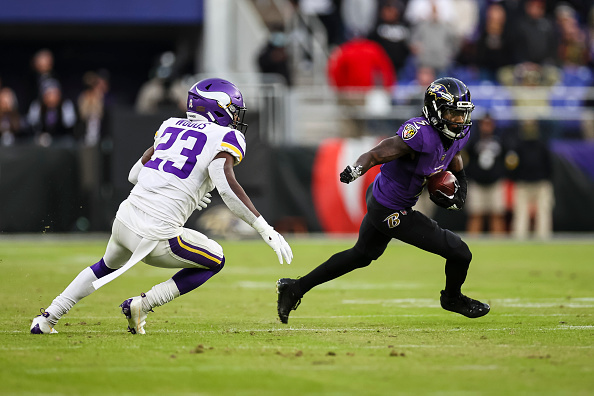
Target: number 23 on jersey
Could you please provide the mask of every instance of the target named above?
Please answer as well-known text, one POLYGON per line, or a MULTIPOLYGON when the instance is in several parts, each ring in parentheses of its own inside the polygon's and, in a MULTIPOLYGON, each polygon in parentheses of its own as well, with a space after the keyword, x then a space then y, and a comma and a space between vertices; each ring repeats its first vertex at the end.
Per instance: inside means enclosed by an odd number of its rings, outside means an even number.
MULTIPOLYGON (((168 139, 164 142, 159 144, 155 149, 156 157, 145 164, 145 166, 156 170, 161 170, 174 175, 181 179, 186 179, 190 174, 196 165, 197 157, 202 152, 207 140, 206 134, 192 129, 186 129, 175 127, 167 127, 160 138, 164 139, 168 135, 168 139), (181 167, 174 166, 176 162, 169 159, 164 162, 164 158, 169 158, 176 159, 181 156, 187 158, 181 167), (186 147, 186 142, 192 142, 193 139, 193 145, 190 147, 186 147), (164 151, 163 156, 158 151, 164 151)), ((180 158, 179 164, 185 158, 180 158)))

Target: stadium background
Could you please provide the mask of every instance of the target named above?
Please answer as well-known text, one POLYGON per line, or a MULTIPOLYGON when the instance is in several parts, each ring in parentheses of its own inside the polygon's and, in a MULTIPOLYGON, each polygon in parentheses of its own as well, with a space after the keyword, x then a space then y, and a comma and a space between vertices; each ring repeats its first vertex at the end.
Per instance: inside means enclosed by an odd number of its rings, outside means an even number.
MULTIPOLYGON (((28 69, 34 52, 46 47, 54 53, 56 70, 63 87, 64 96, 75 100, 83 88, 82 77, 89 70, 108 69, 111 78, 104 121, 107 132, 98 145, 90 147, 39 147, 28 143, 0 148, 0 231, 6 233, 108 231, 116 209, 131 188, 126 178, 128 170, 152 141, 152 134, 164 118, 181 114, 175 102, 170 100, 148 114, 141 114, 134 105, 143 84, 158 75, 164 53, 173 53, 176 61, 161 81, 168 87, 178 83, 186 87, 203 76, 217 76, 233 80, 243 92, 248 106, 248 154, 237 171, 238 179, 266 218, 281 232, 355 233, 364 211, 362 199, 363 183, 346 191, 337 181, 338 171, 409 117, 418 115, 421 107, 402 102, 405 95, 422 95, 410 69, 399 75, 388 105, 373 106, 372 89, 357 98, 361 100, 345 104, 329 84, 326 71, 332 47, 320 19, 302 13, 285 0, 182 0, 151 2, 106 0, 96 5, 63 0, 41 3, 29 0, 4 4, 0 19, 0 51, 3 55, 0 70, 3 85, 23 94, 31 77, 28 69), (292 84, 277 75, 261 74, 257 64, 258 54, 280 25, 286 38, 292 84), (343 136, 345 122, 359 126, 358 136, 343 136)), ((474 75, 472 67, 454 64, 451 74, 469 83, 479 117, 488 112, 509 129, 526 116, 535 118, 553 154, 553 181, 556 203, 552 219, 555 232, 594 231, 594 141, 590 132, 593 119, 592 62, 577 69, 563 69, 562 78, 553 86, 540 87, 504 86, 474 75), (533 103, 520 109, 517 98, 524 93, 533 103)), ((189 226, 207 229, 211 223, 201 217, 226 218, 215 199, 211 209, 191 217, 189 226)), ((466 217, 438 210, 433 215, 447 227, 463 231, 466 217)), ((215 234, 236 233, 236 225, 209 229, 215 234)), ((589 2, 566 2, 580 11, 588 9, 589 2)), ((19 101, 19 112, 26 113, 29 102, 19 101)), ((546 2, 551 17, 558 2, 546 2)), ((509 182, 509 199, 513 199, 513 183, 509 182)), ((480 10, 489 2, 477 1, 480 10)), ((585 15, 580 14, 584 27, 587 23, 585 15)))

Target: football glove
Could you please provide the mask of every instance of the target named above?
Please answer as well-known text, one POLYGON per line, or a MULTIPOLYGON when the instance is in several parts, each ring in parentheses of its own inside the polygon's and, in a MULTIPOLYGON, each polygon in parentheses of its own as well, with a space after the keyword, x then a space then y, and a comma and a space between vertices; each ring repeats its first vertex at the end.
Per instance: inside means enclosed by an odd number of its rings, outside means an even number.
POLYGON ((282 235, 270 227, 270 230, 259 233, 266 243, 274 250, 277 255, 280 264, 283 264, 283 259, 289 264, 291 263, 293 256, 291 248, 282 235))
POLYGON ((292 250, 289 245, 285 240, 283 236, 279 233, 260 216, 256 220, 251 226, 256 229, 262 238, 276 253, 280 264, 283 264, 283 259, 289 264, 291 263, 293 256, 292 250))
POLYGON ((355 180, 359 177, 361 176, 363 166, 361 165, 357 165, 359 166, 347 166, 340 174, 340 181, 347 184, 355 180))
POLYGON ((436 204, 449 210, 461 210, 464 206, 467 194, 467 181, 464 169, 457 172, 453 172, 454 176, 456 176, 455 188, 455 192, 452 196, 448 196, 442 192, 438 190, 435 194, 430 194, 430 199, 436 204))
POLYGON ((211 199, 210 198, 212 197, 210 193, 206 193, 201 199, 198 203, 198 207, 196 209, 199 211, 207 207, 208 204, 211 203, 211 199))
POLYGON ((445 208, 449 210, 461 210, 464 204, 464 199, 462 199, 460 192, 460 186, 457 180, 455 183, 455 192, 453 195, 449 196, 439 190, 435 191, 435 193, 430 195, 430 199, 437 205, 441 207, 445 208))

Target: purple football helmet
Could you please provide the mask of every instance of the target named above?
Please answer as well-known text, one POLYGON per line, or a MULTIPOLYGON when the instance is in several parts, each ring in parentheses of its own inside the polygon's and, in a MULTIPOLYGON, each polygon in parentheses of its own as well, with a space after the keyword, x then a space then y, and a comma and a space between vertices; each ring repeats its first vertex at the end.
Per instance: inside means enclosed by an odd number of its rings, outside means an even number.
POLYGON ((467 86, 461 81, 455 78, 449 77, 444 77, 436 80, 430 84, 425 93, 424 101, 423 114, 431 124, 445 136, 450 139, 462 139, 468 132, 472 124, 471 119, 471 114, 475 107, 471 100, 470 92, 467 86), (451 121, 455 119, 459 122, 451 121))
POLYGON ((245 133, 247 130, 247 124, 243 123, 243 119, 247 110, 241 93, 237 87, 231 82, 218 78, 211 78, 202 80, 193 85, 188 92, 187 107, 187 117, 191 120, 204 120, 217 123, 218 125, 231 127, 245 133))

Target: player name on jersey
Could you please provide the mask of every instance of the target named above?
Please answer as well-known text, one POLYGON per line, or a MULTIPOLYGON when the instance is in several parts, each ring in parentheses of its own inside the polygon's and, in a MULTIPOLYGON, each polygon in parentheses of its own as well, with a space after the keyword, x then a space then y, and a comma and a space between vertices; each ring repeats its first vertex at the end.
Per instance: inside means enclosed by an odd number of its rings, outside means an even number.
POLYGON ((182 126, 190 128, 202 129, 207 125, 202 121, 198 122, 194 121, 195 122, 184 119, 181 119, 175 123, 175 125, 182 126))

